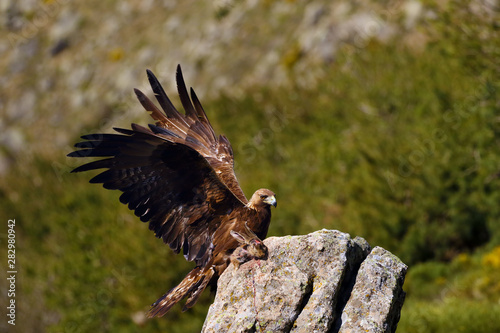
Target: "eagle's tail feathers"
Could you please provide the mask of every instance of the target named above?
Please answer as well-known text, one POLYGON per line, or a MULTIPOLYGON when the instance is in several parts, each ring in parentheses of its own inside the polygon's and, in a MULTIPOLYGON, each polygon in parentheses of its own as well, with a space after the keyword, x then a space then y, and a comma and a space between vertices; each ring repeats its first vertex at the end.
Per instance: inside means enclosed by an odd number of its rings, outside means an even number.
POLYGON ((199 298, 201 294, 206 288, 208 284, 211 280, 214 274, 214 270, 215 269, 211 268, 209 270, 205 272, 203 280, 194 288, 190 291, 190 294, 182 310, 183 312, 195 305, 199 298))
POLYGON ((186 297, 189 297, 187 302, 182 311, 184 311, 193 306, 196 302, 200 295, 207 285, 213 275, 213 269, 205 270, 199 267, 197 267, 187 274, 187 275, 179 284, 164 295, 154 303, 152 305, 147 315, 149 318, 156 317, 160 317, 164 315, 177 303, 186 297))

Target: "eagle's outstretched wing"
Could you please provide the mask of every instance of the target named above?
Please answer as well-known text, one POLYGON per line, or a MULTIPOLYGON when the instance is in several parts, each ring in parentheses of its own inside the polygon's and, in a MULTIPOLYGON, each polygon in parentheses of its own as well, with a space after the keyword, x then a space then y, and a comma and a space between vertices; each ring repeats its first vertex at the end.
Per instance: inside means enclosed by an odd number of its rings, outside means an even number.
POLYGON ((178 254, 182 249, 187 260, 195 260, 198 266, 204 266, 211 259, 214 232, 220 227, 222 219, 234 210, 242 207, 248 202, 236 180, 233 169, 233 153, 229 142, 223 135, 217 138, 193 90, 189 99, 180 68, 178 67, 177 76, 178 90, 186 114, 181 114, 175 109, 154 75, 148 70, 148 77, 159 103, 163 109, 163 114, 142 92, 136 90, 139 101, 157 122, 147 128, 134 124, 131 129, 114 128, 120 134, 97 134, 81 136, 85 141, 75 144, 77 150, 67 155, 71 157, 108 157, 80 166, 72 171, 77 172, 98 169, 108 169, 91 179, 90 183, 102 183, 106 189, 117 189, 123 192, 119 200, 128 206, 144 222, 149 222, 149 228, 178 254))
POLYGON ((180 65, 177 66, 176 78, 179 97, 185 110, 185 115, 178 112, 173 105, 159 82, 155 76, 151 71, 147 70, 148 78, 154 92, 156 98, 163 110, 163 114, 152 101, 140 91, 135 88, 135 92, 139 100, 145 109, 151 113, 152 118, 156 120, 156 127, 149 126, 154 132, 168 137, 178 142, 186 145, 192 148, 202 155, 214 169, 221 180, 245 205, 248 201, 239 185, 234 172, 234 164, 233 151, 229 141, 223 134, 217 137, 207 117, 201 104, 192 88, 190 89, 191 97, 190 99, 183 77, 180 65))

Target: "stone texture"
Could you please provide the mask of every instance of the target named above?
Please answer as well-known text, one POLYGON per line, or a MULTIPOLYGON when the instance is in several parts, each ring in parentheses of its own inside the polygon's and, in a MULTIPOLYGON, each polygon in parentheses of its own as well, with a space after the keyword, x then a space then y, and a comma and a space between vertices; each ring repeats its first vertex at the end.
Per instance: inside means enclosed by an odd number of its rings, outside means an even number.
POLYGON ((375 247, 363 262, 357 275, 356 280, 351 296, 342 313, 340 332, 395 332, 404 300, 405 294, 402 289, 407 268, 397 257, 380 247, 375 247))
POLYGON ((244 264, 237 270, 231 264, 219 280, 216 299, 210 308, 202 332, 328 332, 333 328, 336 332, 340 326, 346 331, 356 331, 356 327, 395 327, 404 296, 401 287, 407 267, 388 252, 380 248, 375 248, 369 256, 370 247, 364 239, 358 237, 353 240, 349 235, 336 231, 323 230, 304 236, 271 237, 263 241, 269 249, 269 260, 253 260, 244 264), (370 301, 379 305, 366 304, 363 311, 356 311, 362 295, 371 295, 370 301), (348 320, 348 325, 342 326, 344 319, 348 320), (393 300, 402 302, 395 306, 393 300), (372 326, 365 325, 364 320, 368 321, 372 326), (361 265, 362 269, 357 273, 361 265))

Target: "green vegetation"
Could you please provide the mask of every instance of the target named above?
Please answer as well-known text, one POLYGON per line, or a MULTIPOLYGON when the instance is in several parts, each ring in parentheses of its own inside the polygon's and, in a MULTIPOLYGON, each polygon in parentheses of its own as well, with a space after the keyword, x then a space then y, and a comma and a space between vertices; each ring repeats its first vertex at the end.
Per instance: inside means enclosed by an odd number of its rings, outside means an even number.
MULTIPOLYGON (((304 234, 323 228, 336 229, 364 237, 373 245, 381 245, 397 255, 410 266, 405 288, 408 293, 398 332, 500 332, 500 192, 498 175, 500 171, 500 27, 490 14, 472 10, 462 2, 434 9, 437 18, 427 21, 421 32, 429 39, 424 50, 415 50, 399 39, 387 44, 371 41, 361 49, 347 44, 342 47, 335 62, 325 67, 325 74, 316 87, 306 89, 298 85, 284 88, 256 87, 239 98, 221 97, 203 104, 215 127, 229 137, 236 155, 236 171, 246 195, 262 186, 278 192, 279 207, 274 212, 270 235, 304 234)), ((90 175, 68 174, 75 162, 63 157, 66 151, 49 160, 39 160, 11 171, 0 188, 0 210, 3 221, 15 216, 18 246, 19 287, 24 299, 19 304, 25 327, 46 327, 49 332, 121 331, 128 332, 198 332, 212 298, 207 292, 196 307, 181 315, 178 306, 165 319, 149 320, 139 325, 132 321, 133 314, 147 311, 149 304, 179 281, 192 265, 172 253, 118 201, 118 194, 87 183, 90 175)))

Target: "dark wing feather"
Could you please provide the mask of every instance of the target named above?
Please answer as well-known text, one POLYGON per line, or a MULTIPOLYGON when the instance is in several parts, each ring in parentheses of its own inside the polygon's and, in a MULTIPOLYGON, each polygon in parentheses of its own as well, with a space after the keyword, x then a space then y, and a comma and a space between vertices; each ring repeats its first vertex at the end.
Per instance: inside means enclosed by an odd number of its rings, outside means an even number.
POLYGON ((164 111, 167 118, 174 119, 182 125, 182 127, 187 129, 189 125, 186 120, 184 115, 180 114, 175 108, 170 100, 166 94, 163 88, 154 74, 149 70, 147 70, 147 76, 157 100, 164 111))
POLYGON ((212 126, 206 115, 206 114, 194 90, 191 87, 190 91, 192 100, 198 116, 199 121, 204 124, 203 129, 203 130, 207 132, 206 134, 214 143, 216 140, 216 136, 212 126))
MULTIPOLYGON (((166 111, 165 114, 168 116, 171 112, 167 112, 169 110, 175 110, 175 108, 170 100, 166 94, 163 88, 159 82, 154 74, 149 70, 147 70, 147 76, 156 98, 162 108, 166 111)), ((175 117, 178 115, 174 112, 173 115, 175 117)))
POLYGON ((197 114, 195 110, 191 100, 188 94, 186 86, 183 78, 182 71, 180 65, 178 65, 177 68, 176 75, 177 87, 179 96, 182 104, 185 110, 186 116, 191 119, 195 119, 197 118, 197 114))
POLYGON ((193 89, 190 89, 191 97, 189 95, 183 77, 181 67, 178 65, 176 74, 178 93, 181 101, 186 113, 185 115, 177 111, 173 105, 156 77, 151 71, 147 71, 148 78, 157 99, 163 110, 163 114, 141 91, 136 90, 136 94, 144 108, 151 113, 152 118, 157 121, 155 126, 150 125, 150 129, 156 134, 176 143, 184 144, 195 150, 206 159, 215 171, 220 179, 239 200, 246 204, 248 201, 238 183, 233 170, 234 162, 233 152, 230 144, 226 137, 222 136, 217 137, 210 123, 202 106, 193 89))
POLYGON ((149 222, 149 228, 154 231, 156 236, 163 239, 177 254, 182 249, 187 260, 196 260, 197 265, 204 266, 211 257, 212 241, 213 235, 228 212, 244 205, 218 177, 214 169, 203 156, 189 146, 175 142, 138 125, 133 124, 133 130, 116 129, 120 134, 101 134, 82 136, 86 141, 74 145, 81 149, 67 155, 73 157, 108 156, 108 158, 88 163, 77 168, 72 172, 77 172, 103 168, 108 169, 91 179, 91 183, 102 183, 105 188, 123 191, 120 201, 128 206, 143 222, 149 222))

